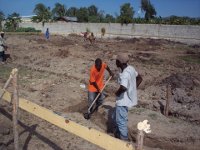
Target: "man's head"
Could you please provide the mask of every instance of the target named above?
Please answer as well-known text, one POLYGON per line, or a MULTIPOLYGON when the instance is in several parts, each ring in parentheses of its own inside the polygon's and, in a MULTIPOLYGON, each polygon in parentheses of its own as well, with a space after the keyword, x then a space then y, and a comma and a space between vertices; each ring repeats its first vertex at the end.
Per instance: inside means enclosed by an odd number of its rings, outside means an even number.
POLYGON ((2 31, 1 30, 0 34, 3 39, 4 36, 4 32, 2 31))
POLYGON ((124 66, 122 65, 127 65, 128 61, 129 61, 129 57, 127 53, 120 53, 117 55, 116 62, 116 66, 119 67, 124 66))
POLYGON ((99 72, 101 70, 102 64, 102 60, 99 58, 98 57, 95 61, 95 67, 99 72))

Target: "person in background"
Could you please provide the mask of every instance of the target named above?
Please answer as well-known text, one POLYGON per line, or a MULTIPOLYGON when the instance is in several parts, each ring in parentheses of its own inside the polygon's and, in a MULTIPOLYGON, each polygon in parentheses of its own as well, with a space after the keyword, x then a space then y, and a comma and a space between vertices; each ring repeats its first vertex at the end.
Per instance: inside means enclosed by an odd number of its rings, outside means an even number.
POLYGON ((7 47, 4 40, 4 32, 1 31, 0 34, 0 61, 3 65, 4 64, 5 58, 5 52, 7 49, 7 47))
POLYGON ((49 32, 49 28, 47 28, 45 34, 46 39, 48 40, 49 38, 50 33, 49 32))
POLYGON ((128 64, 129 58, 128 54, 124 53, 119 53, 116 59, 116 66, 121 69, 121 73, 119 73, 118 84, 119 82, 119 87, 115 94, 116 96, 116 104, 115 109, 113 113, 112 118, 114 122, 115 129, 115 133, 114 133, 116 137, 126 141, 128 141, 128 109, 136 105, 137 105, 137 88, 140 84, 142 82, 142 78, 135 69, 134 67, 128 64))

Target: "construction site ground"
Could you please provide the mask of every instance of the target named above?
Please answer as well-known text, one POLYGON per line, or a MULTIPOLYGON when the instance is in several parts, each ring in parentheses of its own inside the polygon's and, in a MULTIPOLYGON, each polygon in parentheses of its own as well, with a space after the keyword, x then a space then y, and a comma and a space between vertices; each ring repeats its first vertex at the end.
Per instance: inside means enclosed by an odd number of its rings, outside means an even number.
MULTIPOLYGON (((162 149, 185 150, 198 150, 200 146, 200 60, 200 45, 190 45, 166 40, 137 38, 127 39, 117 38, 111 39, 97 38, 94 44, 90 45, 89 41, 84 41, 83 37, 72 35, 65 37, 57 35, 52 35, 49 40, 44 39, 44 35, 6 34, 6 42, 9 48, 6 53, 10 54, 11 58, 8 58, 6 64, 0 64, 0 87, 2 88, 8 78, 12 68, 18 67, 19 71, 19 96, 55 112, 75 122, 85 126, 90 127, 109 134, 113 136, 111 132, 112 128, 111 116, 115 103, 115 92, 119 86, 116 81, 119 70, 115 64, 115 59, 118 52, 125 52, 129 54, 130 58, 129 64, 134 66, 137 71, 142 75, 143 81, 138 90, 138 96, 139 104, 129 111, 129 119, 128 123, 129 131, 129 137, 134 144, 136 140, 137 130, 137 123, 146 119, 150 122, 152 132, 149 134, 145 134, 144 144, 146 149, 162 149), (107 63, 116 76, 110 81, 105 89, 106 98, 102 107, 92 115, 90 120, 85 120, 82 113, 87 112, 87 87, 90 68, 96 58, 100 58, 107 63), (172 89, 172 94, 170 98, 170 110, 168 118, 163 113, 166 101, 166 88, 169 83, 172 89)), ((59 150, 64 149, 75 150, 80 149, 86 150, 101 149, 101 148, 59 128, 20 109, 19 118, 20 148, 32 150, 51 149, 59 150)), ((0 99, 0 149, 4 150, 13 149, 12 110, 12 105, 0 99)), ((12 84, 10 84, 7 91, 12 92, 12 84)), ((109 77, 107 72, 105 78, 109 77)))

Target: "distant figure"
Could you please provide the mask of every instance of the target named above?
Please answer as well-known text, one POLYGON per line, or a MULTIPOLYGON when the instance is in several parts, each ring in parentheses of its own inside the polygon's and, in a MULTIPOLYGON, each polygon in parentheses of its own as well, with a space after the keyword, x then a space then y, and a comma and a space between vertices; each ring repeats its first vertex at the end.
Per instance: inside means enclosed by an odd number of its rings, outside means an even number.
POLYGON ((4 40, 4 32, 1 31, 0 34, 0 63, 4 64, 5 58, 5 52, 7 49, 7 47, 4 40))
POLYGON ((91 45, 92 44, 93 44, 95 40, 95 36, 94 36, 93 32, 89 32, 85 31, 87 32, 81 32, 81 34, 80 35, 84 37, 84 41, 85 41, 89 40, 91 45))
POLYGON ((95 40, 95 38, 93 32, 89 35, 89 38, 88 38, 91 44, 93 44, 95 40))
POLYGON ((48 41, 49 38, 49 29, 47 27, 46 31, 45 36, 48 41))

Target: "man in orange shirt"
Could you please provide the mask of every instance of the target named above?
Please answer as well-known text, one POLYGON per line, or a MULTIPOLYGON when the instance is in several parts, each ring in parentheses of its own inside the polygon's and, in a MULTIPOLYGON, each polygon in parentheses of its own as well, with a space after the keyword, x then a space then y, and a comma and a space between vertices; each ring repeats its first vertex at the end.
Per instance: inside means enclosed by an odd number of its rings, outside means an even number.
MULTIPOLYGON (((89 108, 90 106, 94 100, 95 98, 98 94, 98 93, 102 93, 101 94, 96 102, 96 104, 97 110, 99 106, 102 105, 104 98, 105 97, 101 90, 102 90, 102 89, 104 85, 104 75, 105 69, 109 72, 110 76, 113 76, 113 74, 109 67, 108 67, 106 63, 102 63, 102 60, 99 58, 98 57, 95 61, 95 64, 91 67, 90 72, 90 78, 88 88, 88 96, 89 108)), ((91 112, 94 111, 93 109, 91 112)))

